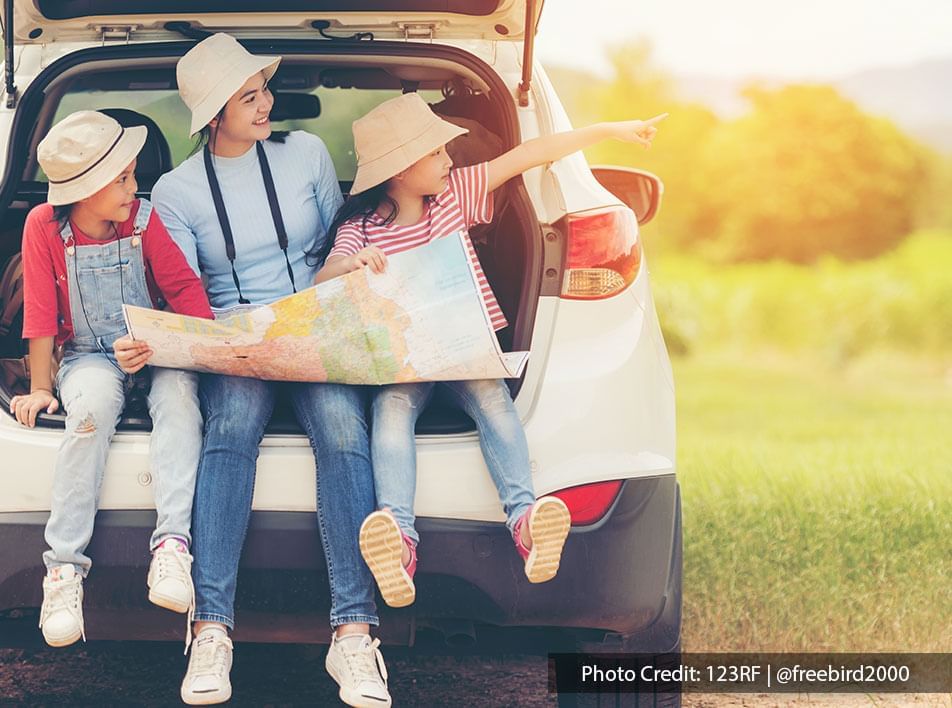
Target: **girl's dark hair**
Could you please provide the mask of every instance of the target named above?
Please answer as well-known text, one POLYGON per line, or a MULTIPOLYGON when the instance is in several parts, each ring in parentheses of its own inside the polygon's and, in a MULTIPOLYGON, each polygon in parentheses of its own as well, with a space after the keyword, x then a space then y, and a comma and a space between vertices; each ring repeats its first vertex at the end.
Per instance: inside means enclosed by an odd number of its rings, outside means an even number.
POLYGON ((65 205, 56 205, 53 209, 53 219, 58 225, 59 229, 63 229, 68 221, 72 210, 73 204, 69 204, 65 205))
POLYGON ((312 249, 307 255, 306 263, 310 266, 322 266, 334 245, 338 229, 346 222, 357 217, 361 217, 361 230, 366 231, 368 221, 377 209, 381 203, 386 203, 390 208, 389 212, 382 225, 389 225, 396 219, 399 210, 398 203, 386 192, 387 182, 385 182, 355 195, 349 195, 335 215, 328 229, 324 243, 321 247, 312 249))

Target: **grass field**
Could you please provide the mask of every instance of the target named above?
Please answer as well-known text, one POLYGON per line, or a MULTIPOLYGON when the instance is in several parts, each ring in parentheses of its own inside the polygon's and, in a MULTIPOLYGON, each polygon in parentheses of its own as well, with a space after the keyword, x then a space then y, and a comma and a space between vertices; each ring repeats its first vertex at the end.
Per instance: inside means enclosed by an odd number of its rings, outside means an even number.
POLYGON ((674 361, 678 399, 678 463, 683 497, 685 546, 684 647, 689 650, 729 650, 952 651, 952 370, 949 363, 890 357, 867 357, 839 370, 811 364, 809 358, 722 357, 700 353, 674 361))
POLYGON ((653 289, 669 347, 675 352, 699 353, 729 347, 744 351, 751 348, 767 346, 790 353, 811 355, 838 367, 864 355, 885 349, 918 356, 925 355, 952 362, 952 278, 948 277, 952 256, 952 231, 923 231, 910 235, 896 249, 871 260, 846 263, 829 258, 809 267, 776 261, 767 263, 713 264, 684 253, 649 260, 653 289))

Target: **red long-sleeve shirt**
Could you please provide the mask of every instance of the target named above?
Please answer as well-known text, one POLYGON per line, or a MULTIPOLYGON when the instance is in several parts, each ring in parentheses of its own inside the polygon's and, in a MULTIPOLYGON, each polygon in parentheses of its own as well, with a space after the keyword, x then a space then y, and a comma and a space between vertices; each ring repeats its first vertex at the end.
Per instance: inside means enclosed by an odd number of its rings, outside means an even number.
MULTIPOLYGON (((65 251, 58 223, 53 217, 53 207, 45 202, 31 210, 25 222, 22 249, 24 272, 24 314, 23 337, 27 339, 54 336, 58 345, 68 341, 73 335, 65 251)), ((157 213, 153 210, 142 240, 148 287, 154 306, 160 295, 168 302, 172 310, 177 313, 211 319, 213 315, 201 281, 192 270, 181 251, 169 235, 157 213)), ((127 221, 118 226, 119 237, 123 239, 131 237, 139 205, 138 200, 127 221)), ((76 246, 96 245, 104 242, 89 237, 71 223, 76 246)))

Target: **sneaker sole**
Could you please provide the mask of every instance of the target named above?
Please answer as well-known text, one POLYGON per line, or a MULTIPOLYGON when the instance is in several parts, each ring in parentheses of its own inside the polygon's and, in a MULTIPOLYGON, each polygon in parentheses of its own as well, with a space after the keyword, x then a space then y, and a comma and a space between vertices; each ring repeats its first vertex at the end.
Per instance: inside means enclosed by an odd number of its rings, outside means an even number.
POLYGON ((208 693, 188 694, 183 690, 180 693, 180 697, 185 704, 192 705, 210 705, 224 703, 231 699, 232 689, 230 681, 223 692, 208 693))
POLYGON ((44 639, 49 646, 58 648, 68 646, 78 641, 81 637, 81 631, 76 629, 75 633, 67 635, 64 637, 50 637, 43 633, 44 639))
POLYGON ((558 571, 563 547, 571 526, 571 515, 566 505, 559 498, 550 498, 537 503, 532 512, 528 521, 530 535, 532 539, 532 547, 525 565, 525 573, 530 583, 541 583, 553 579, 558 571))
POLYGON ((383 701, 378 699, 374 699, 355 692, 351 689, 344 686, 334 667, 331 663, 325 661, 325 667, 327 672, 339 686, 339 698, 345 704, 354 708, 390 708, 392 700, 383 701))
POLYGON ((383 512, 374 512, 366 518, 361 526, 359 536, 359 545, 361 553, 375 579, 385 603, 389 606, 397 608, 408 606, 415 601, 415 586, 413 580, 406 571, 402 563, 403 539, 400 529, 396 521, 390 514, 383 512))
POLYGON ((172 611, 178 613, 183 614, 188 611, 190 603, 186 602, 183 604, 179 599, 158 593, 150 590, 148 597, 150 602, 158 606, 172 611))
POLYGON ((354 708, 389 708, 391 705, 391 701, 384 701, 368 697, 341 686, 339 693, 339 697, 343 703, 354 708))

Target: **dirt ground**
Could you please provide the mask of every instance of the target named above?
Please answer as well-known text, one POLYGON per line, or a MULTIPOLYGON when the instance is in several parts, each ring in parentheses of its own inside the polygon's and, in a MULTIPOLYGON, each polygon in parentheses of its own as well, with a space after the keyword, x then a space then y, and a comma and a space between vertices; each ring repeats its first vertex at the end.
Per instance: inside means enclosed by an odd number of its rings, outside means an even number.
MULTIPOLYGON (((169 706, 179 704, 179 682, 187 664, 178 644, 105 643, 61 649, 0 649, 0 705, 141 706, 169 706)), ((433 656, 387 646, 385 653, 395 706, 493 706, 556 707, 556 697, 547 693, 547 659, 542 656, 515 655, 433 656)), ((234 696, 231 706, 289 706, 338 705, 336 686, 323 669, 324 647, 238 644, 232 676, 234 696)), ((746 694, 714 695, 684 695, 685 708, 771 708, 785 706, 828 708, 842 706, 849 708, 952 708, 952 697, 947 695, 909 694, 844 695, 746 694)))
MULTIPOLYGON (((109 644, 53 650, 0 650, 0 705, 21 704, 160 706, 179 704, 179 685, 187 664, 179 644, 109 644)), ((455 657, 411 655, 406 649, 384 648, 395 706, 476 705, 499 706, 556 706, 555 697, 547 695, 547 660, 540 656, 477 656, 455 657)), ((337 687, 324 670, 325 647, 245 645, 237 644, 232 674, 234 705, 251 706, 341 705, 337 699, 337 687)))
POLYGON ((683 708, 785 708, 789 706, 800 708, 946 708, 952 705, 952 699, 949 695, 929 694, 790 694, 725 694, 721 695, 700 694, 683 696, 683 708))

